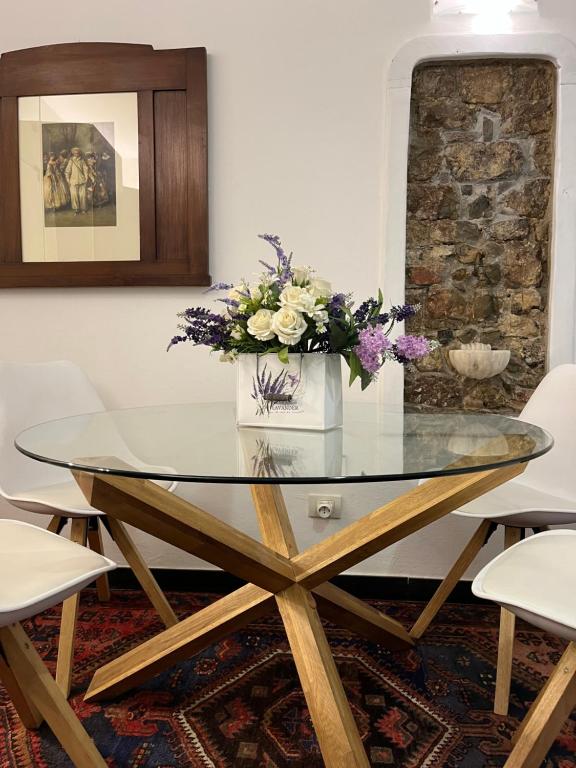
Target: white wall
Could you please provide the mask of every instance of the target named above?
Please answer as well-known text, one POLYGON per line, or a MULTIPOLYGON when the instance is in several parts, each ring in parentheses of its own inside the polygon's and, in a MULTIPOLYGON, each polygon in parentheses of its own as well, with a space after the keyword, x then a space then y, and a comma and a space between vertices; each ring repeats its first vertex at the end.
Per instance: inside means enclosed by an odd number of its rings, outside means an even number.
MULTIPOLYGON (((209 110, 211 275, 218 281, 252 273, 257 259, 269 255, 256 234, 264 231, 278 233, 300 262, 313 264, 334 283, 361 296, 373 291, 379 280, 384 239, 383 178, 387 118, 384 94, 390 60, 403 44, 420 35, 472 31, 470 17, 430 19, 430 0, 203 0, 100 0, 98 4, 32 0, 0 1, 0 52, 59 42, 108 41, 148 43, 160 48, 206 45, 209 56, 209 110)), ((166 342, 174 332, 176 311, 206 300, 201 291, 187 288, 15 289, 0 291, 0 357, 9 360, 72 359, 84 367, 110 407, 194 400, 231 400, 234 394, 234 372, 200 349, 182 347, 165 354, 166 342)), ((471 530, 468 522, 451 518, 443 520, 356 568, 354 572, 420 576, 442 576, 471 530)), ((338 486, 345 496, 342 521, 310 521, 305 514, 305 496, 312 488, 288 489, 287 499, 302 547, 398 494, 400 486, 338 486)), ((180 492, 257 536, 246 488, 181 487, 180 492)), ((571 0, 540 0, 541 16, 523 15, 513 18, 512 31, 558 31, 576 41, 576 7, 571 0)), ((185 567, 198 561, 139 534, 145 555, 154 566, 185 567)))

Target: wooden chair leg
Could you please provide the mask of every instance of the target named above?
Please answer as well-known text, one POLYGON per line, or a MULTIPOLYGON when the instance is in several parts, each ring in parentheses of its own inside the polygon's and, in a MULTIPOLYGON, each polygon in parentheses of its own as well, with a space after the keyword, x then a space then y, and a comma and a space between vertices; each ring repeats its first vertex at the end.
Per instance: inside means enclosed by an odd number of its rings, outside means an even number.
MULTIPOLYGON (((495 714, 506 716, 508 714, 515 633, 515 615, 506 609, 502 608, 500 618, 498 653, 494 707, 495 714)), ((505 549, 520 541, 524 529, 505 526, 505 549)))
MULTIPOLYGON (((98 517, 93 517, 89 519, 88 528, 88 544, 93 551, 99 554, 104 555, 100 524, 98 517)), ((96 586, 98 598, 100 602, 105 602, 109 601, 111 597, 108 575, 106 572, 96 580, 96 586)))
POLYGON ((106 763, 76 716, 36 651, 20 624, 0 628, 0 640, 9 666, 18 682, 19 687, 26 691, 26 695, 40 714, 46 721, 63 748, 69 756, 76 768, 106 768, 106 763))
POLYGON ((21 688, 7 660, 6 655, 0 642, 0 680, 6 689, 11 700, 19 716, 26 728, 31 729, 36 729, 43 723, 43 718, 37 709, 21 688))
POLYGON ((51 519, 47 527, 47 531, 54 533, 58 533, 58 529, 60 525, 60 520, 61 520, 60 516, 55 515, 51 519))
MULTIPOLYGON (((63 602, 56 675, 56 682, 66 699, 70 694, 72 679, 75 633, 80 597, 80 593, 75 594, 63 602)), ((71 541, 86 546, 88 522, 88 518, 72 518, 71 541)))
POLYGON ((54 515, 47 526, 47 530, 58 535, 59 535, 66 524, 67 520, 66 518, 58 515, 54 515))
POLYGON ((463 551, 415 623, 410 632, 411 638, 418 639, 422 636, 470 565, 496 528, 496 525, 489 520, 484 520, 473 535, 463 551))
POLYGON ((109 516, 106 521, 112 537, 130 566, 144 591, 147 595, 167 628, 174 626, 179 622, 177 617, 147 565, 135 546, 123 523, 109 516))
POLYGON ((538 708, 542 699, 546 694, 548 687, 552 684, 553 674, 551 674, 532 703, 526 715, 516 730, 511 737, 511 742, 514 746, 521 738, 523 733, 531 719, 534 713, 538 708))
POLYGON ((537 704, 531 708, 527 716, 520 727, 521 731, 504 768, 539 768, 566 720, 576 705, 576 644, 570 643, 560 661, 537 700, 537 704))

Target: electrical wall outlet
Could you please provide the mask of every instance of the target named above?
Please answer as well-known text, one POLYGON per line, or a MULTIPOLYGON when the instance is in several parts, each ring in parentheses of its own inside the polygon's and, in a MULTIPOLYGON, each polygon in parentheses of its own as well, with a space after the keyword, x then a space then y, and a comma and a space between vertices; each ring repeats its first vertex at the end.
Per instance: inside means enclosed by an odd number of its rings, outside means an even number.
POLYGON ((308 516, 313 518, 330 519, 341 517, 341 510, 342 498, 340 495, 318 494, 308 494, 308 516))

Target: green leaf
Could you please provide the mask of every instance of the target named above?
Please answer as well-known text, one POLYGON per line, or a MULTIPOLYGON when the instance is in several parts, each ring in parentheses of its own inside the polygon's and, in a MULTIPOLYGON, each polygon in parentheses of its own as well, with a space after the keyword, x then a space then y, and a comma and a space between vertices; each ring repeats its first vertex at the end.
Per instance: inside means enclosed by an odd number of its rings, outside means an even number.
POLYGON ((378 297, 376 306, 372 310, 370 314, 370 318, 376 320, 381 313, 383 302, 383 297, 381 289, 378 289, 378 297))
POLYGON ((289 362, 289 356, 288 358, 289 351, 287 346, 285 346, 278 351, 278 357, 280 361, 284 364, 288 364, 289 362))
POLYGON ((330 343, 333 351, 338 352, 348 346, 348 332, 340 327, 338 323, 332 323, 330 326, 330 343))
POLYGON ((360 375, 361 381, 361 387, 362 391, 366 389, 373 380, 372 375, 364 369, 362 368, 360 375))
POLYGON ((350 374, 349 385, 350 387, 357 378, 360 377, 361 389, 365 390, 373 380, 372 375, 362 367, 361 363, 358 357, 354 352, 350 352, 349 355, 344 355, 350 367, 350 374))
POLYGON ((350 368, 350 373, 349 386, 351 386, 357 377, 361 376, 363 369, 361 365, 360 361, 357 355, 352 351, 347 358, 348 363, 350 368))

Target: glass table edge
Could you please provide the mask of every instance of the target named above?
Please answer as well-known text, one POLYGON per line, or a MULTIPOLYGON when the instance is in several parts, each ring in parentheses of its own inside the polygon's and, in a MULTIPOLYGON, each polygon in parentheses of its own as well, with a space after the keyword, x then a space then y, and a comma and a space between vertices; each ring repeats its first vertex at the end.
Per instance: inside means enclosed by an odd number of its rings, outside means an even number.
POLYGON ((84 472, 90 474, 146 480, 193 483, 253 485, 281 485, 346 484, 392 482, 431 479, 493 471, 518 464, 527 463, 548 453, 554 447, 554 438, 547 430, 538 427, 549 439, 549 443, 539 450, 522 457, 516 457, 496 462, 489 462, 471 467, 460 467, 398 474, 329 476, 311 477, 267 477, 209 476, 183 475, 151 472, 144 474, 142 472, 84 465, 50 458, 36 454, 20 446, 17 441, 19 436, 13 441, 16 449, 25 456, 37 461, 73 471, 84 472))

